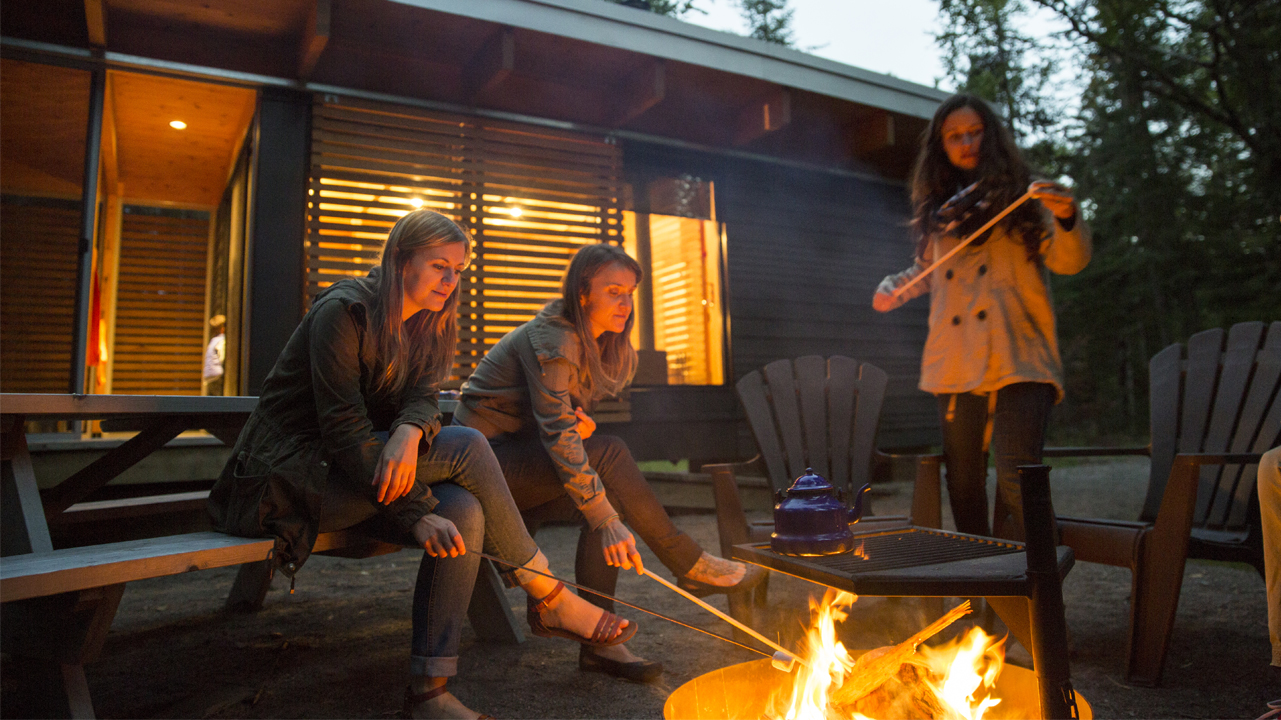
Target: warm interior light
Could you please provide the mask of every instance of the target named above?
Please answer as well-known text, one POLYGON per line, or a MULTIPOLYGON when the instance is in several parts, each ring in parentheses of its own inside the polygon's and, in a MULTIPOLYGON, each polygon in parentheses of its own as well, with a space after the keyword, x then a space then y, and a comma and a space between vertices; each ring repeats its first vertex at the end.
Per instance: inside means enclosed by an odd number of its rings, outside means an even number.
POLYGON ((414 198, 411 202, 415 208, 421 208, 424 204, 423 200, 419 198, 414 198))
POLYGON ((521 208, 517 206, 510 209, 510 213, 513 218, 518 218, 522 216, 523 212, 521 208))
POLYGON ((184 129, 188 126, 186 123, 180 120, 172 120, 169 124, 172 128, 180 130, 184 129))

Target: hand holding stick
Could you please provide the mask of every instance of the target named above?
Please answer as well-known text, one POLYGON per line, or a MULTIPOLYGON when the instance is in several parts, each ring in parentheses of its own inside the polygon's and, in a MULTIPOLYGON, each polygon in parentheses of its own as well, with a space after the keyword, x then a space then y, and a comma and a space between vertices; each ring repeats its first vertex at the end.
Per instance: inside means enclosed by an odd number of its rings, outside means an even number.
POLYGON ((1007 215, 1036 194, 1042 192, 1037 183, 1033 183, 1026 192, 973 233, 959 243, 931 265, 906 283, 899 287, 895 288, 891 295, 896 301, 906 290, 922 280, 934 271, 943 263, 984 233, 1007 215))

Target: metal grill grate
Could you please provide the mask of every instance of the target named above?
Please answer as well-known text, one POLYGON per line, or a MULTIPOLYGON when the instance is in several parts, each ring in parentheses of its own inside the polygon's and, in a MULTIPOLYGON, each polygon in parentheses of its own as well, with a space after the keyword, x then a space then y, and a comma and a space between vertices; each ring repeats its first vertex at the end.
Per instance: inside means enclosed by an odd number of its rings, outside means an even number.
POLYGON ((836 572, 850 576, 873 572, 914 567, 1023 552, 1022 544, 939 531, 915 528, 894 531, 855 537, 863 543, 863 558, 855 551, 836 555, 809 557, 796 557, 772 553, 767 543, 754 549, 784 562, 808 565, 827 572, 836 572))

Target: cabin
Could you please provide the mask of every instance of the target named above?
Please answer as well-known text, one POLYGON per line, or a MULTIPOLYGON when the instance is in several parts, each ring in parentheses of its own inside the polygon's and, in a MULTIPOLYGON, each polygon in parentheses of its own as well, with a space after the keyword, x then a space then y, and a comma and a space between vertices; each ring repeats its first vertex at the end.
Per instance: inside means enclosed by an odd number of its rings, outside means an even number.
POLYGON ((426 206, 457 219, 478 241, 463 287, 455 386, 461 385, 486 349, 553 297, 570 253, 587 242, 622 244, 645 267, 634 340, 643 358, 634 389, 598 418, 642 459, 739 460, 755 453, 732 388, 736 378, 773 360, 809 354, 843 354, 880 365, 891 377, 879 441, 882 447, 923 446, 937 441, 934 401, 916 388, 928 315, 924 299, 885 316, 872 311, 869 298, 882 276, 907 266, 911 251, 906 183, 919 137, 944 94, 936 89, 602 0, 51 0, 5 4, 0 44, 0 315, 0 391, 9 392, 253 395, 318 290, 373 267, 388 228, 406 211, 426 206), (220 314, 225 320, 225 372, 222 383, 202 382, 202 360, 220 314))

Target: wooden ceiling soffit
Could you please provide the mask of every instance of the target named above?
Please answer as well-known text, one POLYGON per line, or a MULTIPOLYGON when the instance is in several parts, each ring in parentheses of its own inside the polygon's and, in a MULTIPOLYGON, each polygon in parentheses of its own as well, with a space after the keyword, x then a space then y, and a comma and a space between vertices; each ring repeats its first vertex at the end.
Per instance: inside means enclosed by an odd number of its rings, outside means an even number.
POLYGON ((309 80, 330 37, 331 23, 330 13, 331 9, 331 0, 314 0, 310 5, 300 40, 297 76, 303 82, 309 80))
POLYGON ((787 90, 779 88, 772 94, 747 106, 741 110, 736 123, 733 144, 739 146, 747 145, 790 124, 791 120, 791 95, 787 90))
POLYGON ((106 15, 105 0, 84 0, 84 5, 86 20, 88 39, 91 46, 100 48, 106 46, 106 15))
POLYGON ((623 126, 640 116, 664 100, 666 95, 666 64, 660 60, 653 60, 642 64, 621 82, 615 94, 618 99, 614 116, 611 124, 615 127, 623 126))
POLYGON ((504 83, 515 72, 515 31, 509 27, 504 27, 483 44, 463 70, 462 76, 464 92, 473 103, 504 83))

